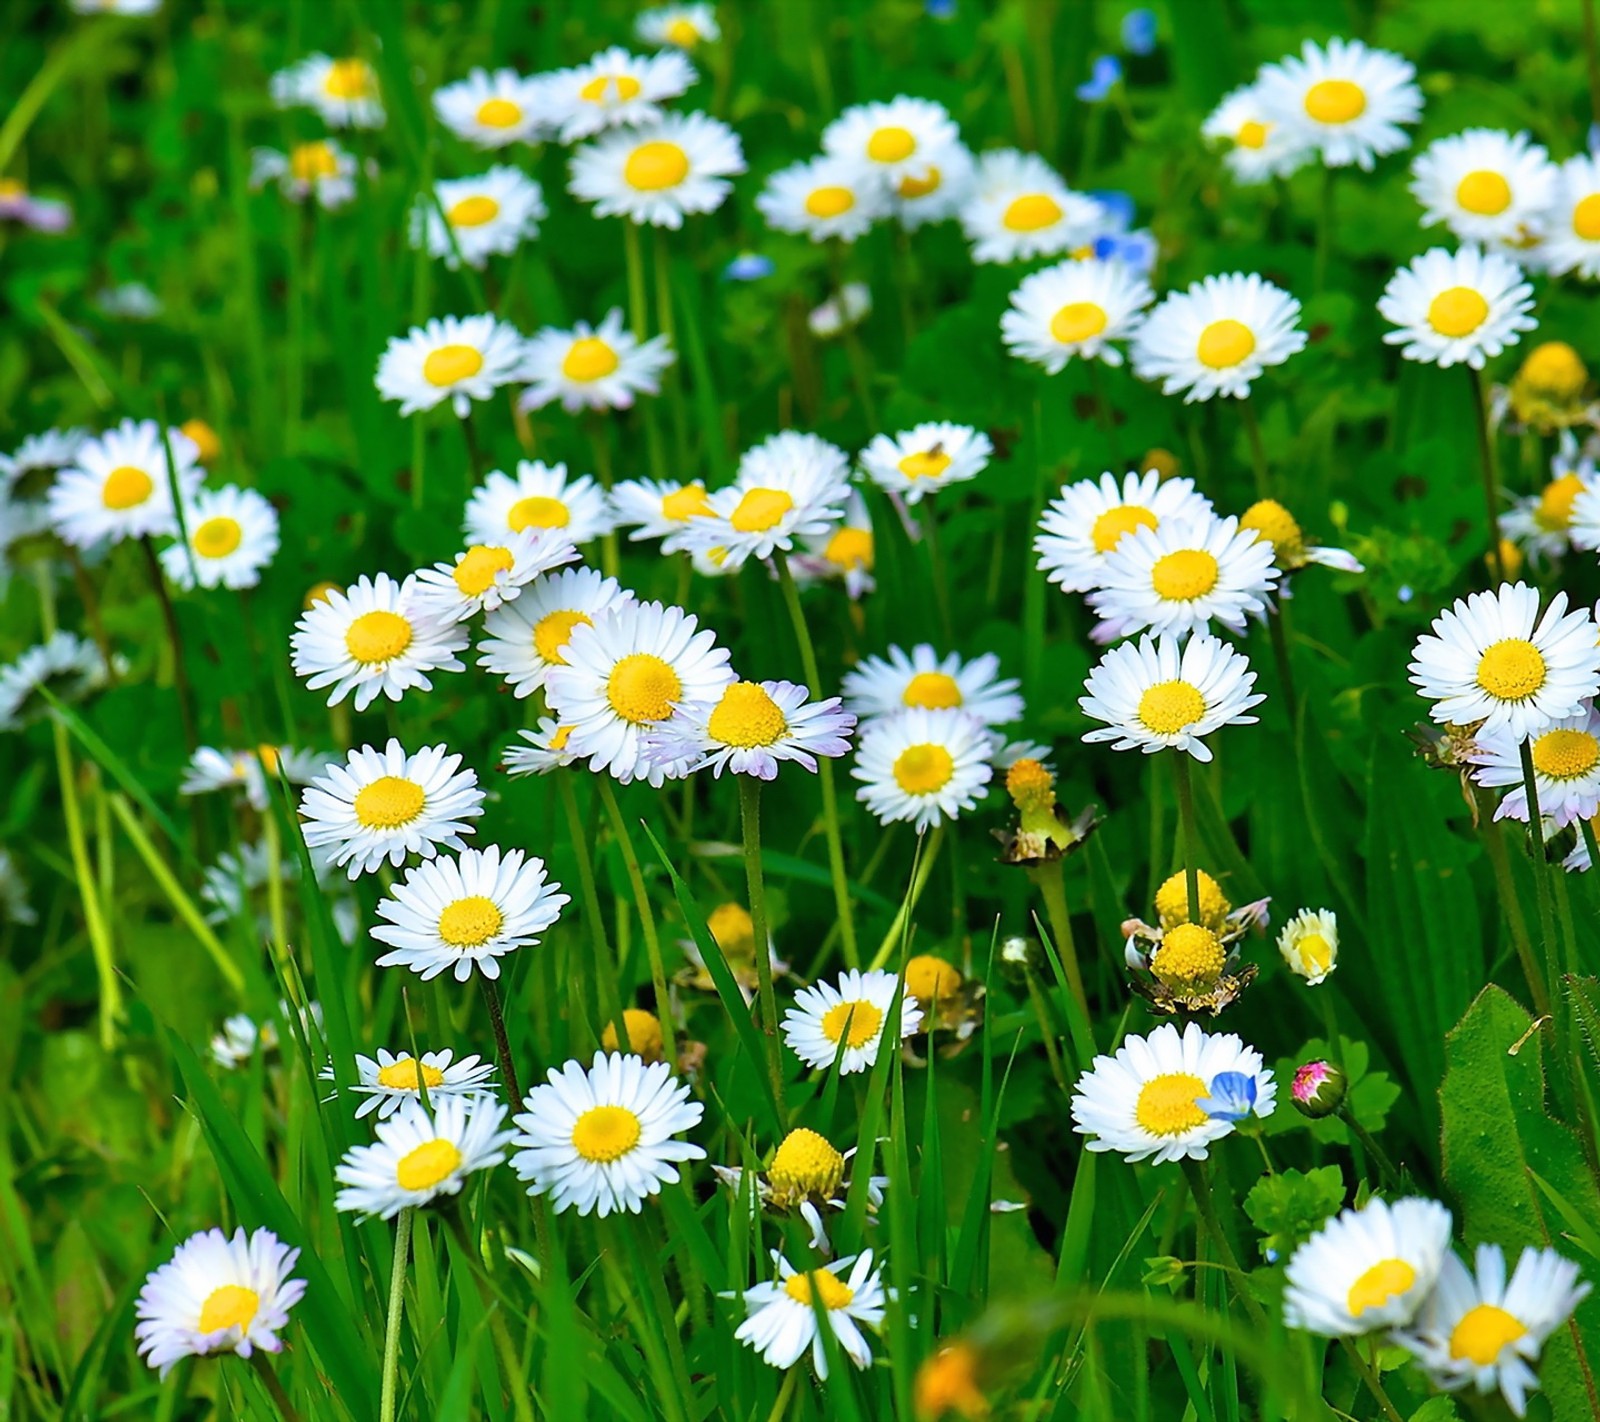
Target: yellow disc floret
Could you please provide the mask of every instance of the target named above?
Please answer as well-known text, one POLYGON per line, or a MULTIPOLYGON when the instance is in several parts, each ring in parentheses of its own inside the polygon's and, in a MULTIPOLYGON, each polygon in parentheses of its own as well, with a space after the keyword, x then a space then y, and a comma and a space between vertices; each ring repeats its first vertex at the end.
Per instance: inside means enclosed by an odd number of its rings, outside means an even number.
POLYGON ((1150 960, 1150 971, 1165 984, 1190 988, 1209 987, 1218 980, 1226 963, 1227 953, 1217 934, 1200 924, 1182 923, 1166 931, 1158 948, 1150 960))
MULTIPOLYGON (((1180 871, 1163 882, 1155 895, 1155 905, 1160 925, 1167 929, 1190 921, 1186 872, 1180 871)), ((1231 907, 1215 879, 1203 870, 1197 870, 1200 910, 1199 923, 1215 932, 1220 931, 1231 907)))

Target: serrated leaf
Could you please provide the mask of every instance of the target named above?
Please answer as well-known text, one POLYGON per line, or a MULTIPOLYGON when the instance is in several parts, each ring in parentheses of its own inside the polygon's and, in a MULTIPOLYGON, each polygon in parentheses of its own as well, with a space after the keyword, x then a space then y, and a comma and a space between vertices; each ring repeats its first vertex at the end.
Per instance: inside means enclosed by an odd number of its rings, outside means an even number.
POLYGON ((1340 1166, 1328 1165, 1305 1172, 1290 1168, 1262 1178, 1251 1188, 1244 1200, 1245 1212, 1263 1235, 1262 1248, 1269 1258, 1286 1252, 1311 1235, 1344 1201, 1345 1187, 1340 1166))

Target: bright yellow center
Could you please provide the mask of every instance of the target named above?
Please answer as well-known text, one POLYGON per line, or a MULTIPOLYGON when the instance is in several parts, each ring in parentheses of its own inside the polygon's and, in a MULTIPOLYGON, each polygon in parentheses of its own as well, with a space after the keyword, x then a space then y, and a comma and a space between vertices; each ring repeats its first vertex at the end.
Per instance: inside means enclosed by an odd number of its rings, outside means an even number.
POLYGON ((154 483, 150 475, 142 469, 127 465, 114 468, 106 477, 102 487, 102 502, 107 509, 124 510, 139 506, 151 497, 154 490, 154 483))
POLYGON ((480 597, 492 587, 498 574, 512 570, 515 560, 510 549, 500 546, 473 545, 453 568, 452 577, 464 598, 480 597))
POLYGON ((309 183, 317 180, 336 176, 338 172, 338 158, 326 141, 315 141, 294 146, 289 155, 289 169, 292 177, 301 182, 309 183))
POLYGON ((396 1167, 396 1181, 401 1189, 414 1192, 428 1190, 444 1181, 461 1166, 463 1159, 461 1152, 450 1140, 434 1139, 419 1145, 400 1160, 396 1167))
POLYGON ((1057 310, 1050 323, 1050 330, 1054 339, 1063 344, 1073 344, 1088 340, 1100 334, 1107 326, 1107 315, 1103 307, 1093 301, 1078 301, 1065 304, 1057 310))
POLYGON ((631 75, 601 75, 590 80, 579 90, 580 98, 590 103, 625 102, 638 97, 642 87, 639 81, 631 75))
POLYGON ((1237 146, 1258 150, 1264 147, 1269 133, 1269 126, 1261 121, 1249 120, 1240 126, 1235 136, 1237 146))
POLYGON ((432 1090, 444 1084, 444 1074, 437 1068, 409 1057, 402 1056, 389 1065, 380 1068, 376 1078, 377 1084, 391 1090, 419 1092, 423 1085, 432 1090))
POLYGON ((1298 523, 1286 508, 1275 500, 1267 499, 1253 504, 1240 519, 1240 527, 1256 532, 1259 541, 1268 541, 1281 558, 1297 559, 1304 551, 1304 534, 1298 523))
POLYGON ((686 18, 678 17, 671 21, 666 28, 665 37, 668 43, 680 48, 691 48, 700 40, 700 34, 694 24, 686 18))
POLYGON ((266 744, 260 744, 256 750, 256 758, 268 776, 277 776, 280 756, 276 748, 266 744))
POLYGON ((472 895, 451 902, 441 912, 438 924, 439 937, 450 947, 464 949, 480 947, 500 933, 504 924, 502 912, 493 900, 481 895, 472 895))
POLYGON ((550 738, 547 749, 558 752, 565 749, 570 738, 571 732, 575 728, 571 725, 562 725, 557 728, 550 738))
POLYGON ((1203 549, 1180 549, 1164 555, 1153 564, 1151 574, 1151 585, 1157 595, 1166 601, 1191 601, 1209 594, 1217 585, 1220 569, 1216 556, 1203 549))
POLYGON ((790 494, 783 490, 759 487, 746 491, 730 516, 730 523, 735 530, 746 533, 770 531, 795 505, 790 494))
POLYGON ((824 1015, 820 1025, 824 1036, 831 1042, 850 1048, 859 1048, 870 1042, 878 1035, 884 1020, 883 1012, 871 1002, 864 1000, 842 1002, 834 1006, 824 1015))
POLYGON ((522 110, 515 102, 502 98, 490 98, 482 103, 477 111, 476 120, 482 126, 493 128, 510 128, 520 123, 522 119, 522 110))
POLYGON ((1586 241, 1600 240, 1600 193, 1586 195, 1574 207, 1572 218, 1572 225, 1575 235, 1586 241))
POLYGON ((579 382, 592 382, 616 372, 620 363, 617 352, 603 339, 591 336, 579 338, 573 342, 562 362, 561 371, 568 379, 579 382))
POLYGON ((836 566, 847 570, 855 568, 872 569, 874 555, 873 536, 870 530, 855 528, 841 528, 832 535, 824 551, 825 558, 836 566))
POLYGON ((912 482, 920 478, 936 478, 946 470, 953 461, 950 455, 939 448, 925 451, 916 451, 902 458, 898 463, 899 470, 912 482))
POLYGON ((910 795, 927 795, 936 793, 950 781, 954 772, 953 760, 946 747, 933 743, 921 743, 909 747, 900 753, 893 764, 893 775, 901 790, 910 795))
POLYGON ((353 803, 354 815, 364 828, 390 830, 410 824, 423 810, 426 798, 423 788, 415 782, 404 777, 385 775, 364 786, 357 794, 353 803))
POLYGON ((1135 1117, 1138 1125, 1150 1134, 1158 1136, 1176 1136, 1205 1125, 1210 1117, 1196 1104, 1199 1099, 1209 1094, 1207 1084, 1200 1077, 1187 1073, 1165 1073, 1152 1078, 1141 1088, 1135 1107, 1135 1117))
POLYGON ((912 957, 907 964, 904 977, 907 992, 922 1002, 937 1001, 947 1003, 958 993, 962 985, 962 975, 952 964, 934 955, 923 954, 912 957))
POLYGON ((194 530, 191 540, 195 553, 202 557, 214 559, 224 558, 238 549, 242 543, 243 531, 238 521, 230 517, 219 516, 204 521, 194 530))
POLYGON ((1105 553, 1114 549, 1125 535, 1140 527, 1156 528, 1159 520, 1151 511, 1141 506, 1129 505, 1118 505, 1107 510, 1097 517, 1091 531, 1091 540, 1097 553, 1105 553))
POLYGON ((837 1193, 843 1178, 845 1159, 821 1134, 805 1128, 796 1128, 788 1134, 778 1148, 767 1171, 768 1182, 781 1199, 793 1201, 808 1197, 827 1199, 837 1193))
POLYGON ((484 194, 474 194, 458 201, 447 210, 447 217, 453 227, 475 227, 483 225, 495 219, 500 213, 500 204, 493 198, 484 194))
POLYGON ((1571 525, 1573 503, 1584 487, 1583 481, 1577 474, 1569 472, 1550 482, 1542 491, 1534 513, 1535 520, 1542 528, 1552 531, 1564 530, 1571 525))
POLYGON ((907 129, 897 126, 888 126, 876 130, 869 139, 867 146, 868 157, 874 161, 887 164, 901 162, 910 157, 916 149, 916 139, 907 129))
POLYGON ((641 1124, 638 1117, 624 1106, 603 1105, 591 1108, 579 1116, 572 1129, 571 1143, 578 1155, 591 1163, 604 1164, 617 1160, 634 1149, 641 1137, 641 1124))
POLYGON ((1524 1336, 1528 1330, 1518 1319, 1501 1308, 1486 1303, 1475 1306, 1464 1315, 1451 1333, 1450 1352, 1452 1359, 1469 1359, 1480 1367, 1494 1363, 1505 1348, 1524 1336))
MULTIPOLYGON (((663 1049, 663 1035, 660 1022, 655 1015, 642 1009, 629 1008, 624 1010, 624 1024, 628 1037, 628 1051, 650 1060, 660 1059, 663 1049)), ((607 1022, 602 1034, 602 1047, 608 1051, 618 1051, 618 1040, 614 1022, 607 1022)))
POLYGON ((1490 170, 1475 170, 1464 176, 1457 186, 1456 199, 1459 206, 1468 212, 1478 215, 1493 216, 1503 212, 1510 204, 1512 196, 1510 186, 1501 174, 1490 170))
POLYGON ((1026 194, 1015 199, 1008 205, 1002 217, 1002 225, 1013 232, 1032 232, 1051 226, 1062 218, 1063 210, 1053 198, 1046 194, 1026 194))
POLYGON ((660 722, 671 713, 672 704, 682 696, 682 685, 674 669, 660 657, 647 653, 632 653, 621 658, 612 669, 607 682, 607 699, 617 715, 631 724, 640 725, 660 722))
POLYGON ((1313 974, 1324 974, 1331 968, 1333 957, 1332 946, 1324 935, 1316 931, 1311 931, 1302 936, 1294 946, 1296 952, 1304 966, 1313 974))
POLYGON ((663 518, 676 522, 685 522, 694 517, 711 513, 703 484, 694 482, 662 496, 661 513, 663 518))
POLYGON ((1481 293, 1470 287, 1458 286, 1447 289, 1434 297, 1429 306, 1427 320, 1436 333, 1450 339, 1465 337, 1479 328, 1490 312, 1488 303, 1481 293))
MULTIPOLYGON (((1560 341, 1542 342, 1530 351, 1518 373, 1517 380, 1538 391, 1564 399, 1575 399, 1581 392, 1588 379, 1588 372, 1580 356, 1570 344, 1560 341)), ((1596 237, 1600 237, 1600 208, 1596 208, 1596 237)), ((1600 194, 1593 200, 1600 205, 1600 194)))
POLYGON ((1502 701, 1522 701, 1536 694, 1545 685, 1547 668, 1543 655, 1531 642, 1520 638, 1507 638, 1493 644, 1487 648, 1480 659, 1476 675, 1477 685, 1492 697, 1502 701))
POLYGON ((1364 92, 1358 84, 1346 79, 1326 79, 1315 84, 1306 94, 1304 101, 1305 112, 1314 121, 1325 124, 1343 124, 1358 118, 1366 110, 1367 102, 1364 92))
POLYGON ((1558 728, 1543 733, 1535 738, 1531 752, 1533 763, 1538 772, 1552 779, 1575 779, 1588 774, 1600 761, 1600 744, 1594 735, 1585 730, 1558 728))
POLYGON ((366 63, 358 58, 333 60, 324 81, 324 90, 328 97, 345 100, 354 100, 367 97, 372 89, 372 74, 366 63))
POLYGON ((361 614, 351 623, 345 634, 346 647, 352 658, 365 665, 373 665, 390 661, 404 653, 413 641, 413 627, 406 618, 391 611, 379 609, 361 614))
POLYGON ((198 1326, 200 1334, 209 1334, 232 1328, 247 1329, 258 1311, 260 1301, 257 1292, 242 1286, 229 1284, 218 1287, 207 1296, 201 1310, 198 1326))
POLYGON ((811 191, 803 202, 808 215, 821 219, 838 217, 850 211, 855 205, 855 196, 847 186, 822 186, 811 191))
POLYGON ((1215 370, 1231 368, 1246 360, 1256 349, 1256 339, 1251 329, 1239 321, 1226 318, 1209 323, 1202 332, 1197 343, 1197 358, 1203 365, 1215 370))
POLYGON ((1200 987, 1214 984, 1222 972, 1226 959, 1226 952, 1217 934, 1198 924, 1182 923, 1165 932, 1160 946, 1151 959, 1151 971, 1164 982, 1200 987))
POLYGON ((1347 1311, 1355 1318, 1359 1318, 1366 1310, 1383 1308, 1394 1299, 1410 1290, 1416 1282, 1416 1274, 1412 1265, 1400 1258, 1388 1258, 1379 1261, 1363 1272, 1350 1287, 1347 1298, 1347 1311))
POLYGON ((535 650, 543 661, 556 665, 566 665, 564 651, 576 625, 592 625, 592 619, 585 612, 570 610, 558 610, 545 615, 534 625, 533 638, 535 650))
POLYGON ((511 507, 508 514, 508 525, 512 532, 521 532, 531 527, 542 528, 556 528, 568 526, 570 519, 570 513, 566 505, 559 499, 543 496, 529 496, 520 500, 511 507))
POLYGON ((752 916, 741 904, 726 902, 716 907, 708 917, 707 926, 715 942, 726 956, 753 955, 754 927, 752 916))
POLYGON ((926 196, 938 190, 942 181, 942 174, 937 166, 930 165, 928 169, 919 176, 906 175, 901 178, 896 189, 898 196, 905 200, 912 200, 926 196))
POLYGON ((741 747, 770 746, 788 731, 787 721, 780 709, 760 684, 751 682, 740 682, 729 686, 709 718, 707 729, 713 739, 727 745, 741 747))
POLYGON ((854 1292, 830 1270, 819 1269, 807 1274, 795 1274, 785 1282, 785 1291, 788 1297, 809 1308, 813 1306, 814 1296, 824 1309, 832 1311, 846 1307, 853 1300, 854 1292))
POLYGON ((920 707, 931 709, 958 707, 963 704, 963 697, 958 684, 954 678, 942 672, 923 672, 914 675, 908 683, 902 697, 903 704, 909 707, 920 707))
POLYGON ((1200 691, 1187 681, 1179 679, 1154 684, 1141 694, 1137 715, 1140 723, 1156 735, 1175 735, 1200 721, 1206 712, 1206 702, 1200 691))
POLYGON ((458 344, 441 346, 428 354, 423 364, 423 377, 436 388, 451 385, 476 375, 483 367, 483 354, 474 347, 458 344))
POLYGON ((1036 759, 1022 758, 1013 763, 1006 773, 1006 788, 1013 801, 1020 807, 1027 803, 1054 803, 1054 779, 1048 768, 1036 759))
MULTIPOLYGON (((1159 921, 1166 929, 1189 921, 1186 872, 1180 871, 1167 879, 1156 892, 1155 905, 1159 921)), ((1223 894, 1216 880, 1204 870, 1197 870, 1197 881, 1201 923, 1215 931, 1221 927, 1231 906, 1223 894)))
POLYGON ((625 162, 623 178, 636 191, 660 191, 681 183, 688 176, 690 164, 687 155, 677 144, 666 141, 653 141, 642 144, 631 153, 625 162))

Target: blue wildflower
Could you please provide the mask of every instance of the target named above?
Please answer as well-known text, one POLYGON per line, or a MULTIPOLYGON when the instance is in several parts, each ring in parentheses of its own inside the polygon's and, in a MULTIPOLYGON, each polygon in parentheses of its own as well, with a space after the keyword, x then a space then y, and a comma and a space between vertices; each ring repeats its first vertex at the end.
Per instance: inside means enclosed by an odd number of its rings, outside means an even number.
POLYGON ((1136 212, 1134 200, 1128 193, 1116 190, 1094 190, 1090 194, 1106 211, 1112 230, 1116 232, 1126 231, 1132 224, 1136 212))
POLYGON ((1096 58, 1093 65, 1090 79, 1076 88, 1076 94, 1079 99, 1089 102, 1103 101, 1122 77, 1122 65, 1115 56, 1103 55, 1096 58))
POLYGON ((1195 1104, 1211 1118, 1237 1122, 1253 1114, 1257 1097, 1258 1085, 1257 1078, 1252 1074, 1231 1071, 1219 1073, 1210 1084, 1210 1095, 1197 1100, 1195 1104))
POLYGON ((744 282, 759 280, 771 275, 776 267, 772 259, 762 254, 744 251, 731 260, 723 270, 723 279, 744 282))
POLYGON ((928 17, 939 20, 953 19, 957 10, 957 0, 925 0, 925 12, 928 17))
POLYGON ((1153 52, 1157 42, 1157 22, 1154 12, 1148 9, 1140 8, 1128 12, 1121 22, 1121 38, 1124 49, 1133 55, 1144 56, 1153 52))

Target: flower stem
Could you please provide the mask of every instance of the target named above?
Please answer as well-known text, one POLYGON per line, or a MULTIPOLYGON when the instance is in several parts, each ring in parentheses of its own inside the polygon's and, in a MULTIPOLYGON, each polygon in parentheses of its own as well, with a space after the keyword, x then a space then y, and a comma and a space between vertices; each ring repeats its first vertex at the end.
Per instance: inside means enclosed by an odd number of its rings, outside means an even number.
POLYGON ((173 679, 188 748, 192 754, 199 744, 181 636, 175 612, 157 554, 151 539, 147 534, 139 540, 145 559, 148 576, 159 601, 173 659, 173 679))
POLYGON ((1532 757, 1532 742, 1530 738, 1522 740, 1520 754, 1527 805, 1529 830, 1532 841, 1533 867, 1540 922, 1543 956, 1548 983, 1550 970, 1556 967, 1556 934, 1548 878, 1549 868, 1547 864, 1535 769, 1532 757))
POLYGON ((633 336, 642 343, 648 336, 645 279, 640 235, 637 224, 625 218, 623 223, 630 320, 633 336))
MULTIPOLYGON (((1084 1021, 1092 1022, 1075 945, 1064 883, 1064 865, 1059 861, 1055 864, 1041 864, 1028 870, 1030 876, 1043 898, 1051 934, 1068 980, 1068 985, 1084 1021)), ((1083 1062, 1092 1060, 1092 1050, 1083 1062)), ((1079 1041, 1080 1056, 1083 1044, 1079 1041)))
POLYGON ((279 1379, 261 1350, 257 1349, 251 1354, 250 1363, 271 1398, 283 1422, 301 1422, 299 1414, 290 1401, 279 1379))
POLYGON ((1347 1097, 1346 1102, 1340 1106, 1339 1117, 1360 1143, 1362 1147, 1377 1165, 1386 1183, 1392 1186, 1398 1185, 1400 1178, 1399 1172, 1374 1136, 1358 1121, 1350 1110, 1347 1097))
POLYGON ((1215 1245, 1222 1263, 1234 1280, 1235 1292, 1256 1326, 1264 1326, 1267 1320, 1260 1306, 1239 1284, 1243 1271, 1223 1229, 1215 1210, 1208 1179, 1201 1163, 1186 1156, 1181 1162, 1183 1172, 1188 1181, 1201 1223, 1215 1245))
MULTIPOLYGON (((492 1338, 504 1369, 506 1385, 518 1422, 535 1422, 523 1368, 505 1321, 505 1312, 485 1272, 483 1262, 466 1231, 459 1209, 447 1208, 440 1212, 468 1263, 484 1307, 492 1338)), ((545 1199, 537 1196, 531 1200, 539 1243, 541 1267, 548 1267, 549 1252, 548 1217, 545 1199)))
POLYGON ((523 1099, 510 1047, 497 985, 494 981, 480 973, 479 977, 483 996, 490 1016, 502 1078, 514 1108, 520 1108, 523 1099))
POLYGON ((1319 295, 1325 289, 1328 260, 1333 240, 1333 231, 1335 224, 1335 170, 1330 167, 1324 167, 1320 194, 1313 274, 1313 293, 1319 295))
POLYGON ((782 1075, 778 1050, 778 1023, 771 960, 760 841, 760 779, 750 775, 738 775, 738 782, 743 851, 753 932, 761 1014, 770 1074, 775 1095, 782 1100, 782 1075))
POLYGON ((397 1219, 381 1378, 380 1422, 394 1422, 396 1414, 396 1397, 400 1327, 404 1301, 404 1290, 414 1209, 406 1207, 401 1209, 397 1219))
POLYGON ((1268 614, 1269 633, 1280 684, 1280 690, 1284 700, 1292 742, 1298 750, 1298 700, 1291 667, 1286 626, 1287 607, 1280 596, 1277 608, 1268 614))
POLYGON ((1359 1373, 1372 1396, 1377 1401, 1384 1416, 1390 1422, 1403 1422, 1402 1416, 1388 1397, 1375 1370, 1363 1356, 1357 1346, 1349 1338, 1341 1338, 1340 1343, 1359 1373))
POLYGON ((1505 571, 1500 553, 1498 473, 1494 441, 1490 428, 1483 372, 1464 367, 1470 380, 1475 412, 1485 503, 1489 567, 1497 585, 1505 581, 1505 571))
POLYGON ((52 716, 52 729, 68 844, 99 984, 99 1027, 102 1046, 109 1052, 116 1043, 116 1024, 123 1016, 122 994, 114 960, 110 931, 91 866, 67 729, 60 719, 52 716))
POLYGON ((573 784, 574 775, 564 769, 557 769, 555 777, 577 863, 579 888, 583 912, 590 929, 593 950, 591 960, 596 990, 596 1008, 601 1023, 612 1022, 619 1044, 628 1041, 622 1006, 612 966, 612 955, 601 911, 587 829, 581 817, 573 784))
POLYGON ((1239 401, 1242 420, 1250 447, 1257 499, 1269 498, 1271 489, 1270 475, 1258 418, 1252 401, 1246 398, 1239 401))
POLYGON ((1189 756, 1180 750, 1176 754, 1175 771, 1176 783, 1183 837, 1189 921, 1195 924, 1201 923, 1201 916, 1196 847, 1195 820, 1189 756))
POLYGON ((1126 463, 1121 457, 1113 410, 1106 396, 1104 385, 1105 378, 1098 358, 1084 361, 1087 371, 1091 396, 1106 443, 1108 467, 1120 473, 1126 469, 1126 463))

